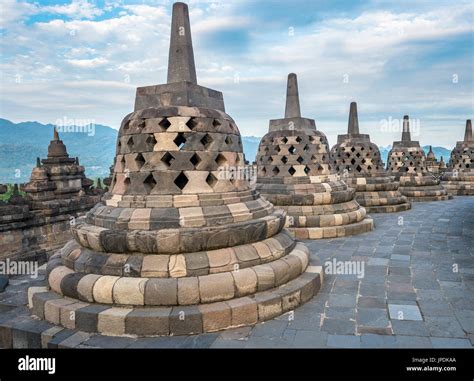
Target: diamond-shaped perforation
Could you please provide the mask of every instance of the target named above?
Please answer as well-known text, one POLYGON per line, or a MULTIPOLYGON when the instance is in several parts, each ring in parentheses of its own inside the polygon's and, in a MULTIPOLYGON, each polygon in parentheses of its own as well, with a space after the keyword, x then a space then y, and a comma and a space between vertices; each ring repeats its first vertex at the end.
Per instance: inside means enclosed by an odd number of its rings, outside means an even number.
POLYGON ((127 142, 127 145, 130 151, 134 150, 133 149, 134 144, 133 137, 130 137, 127 142))
POLYGON ((212 173, 209 173, 205 180, 208 185, 212 188, 216 185, 218 180, 217 179, 212 173))
POLYGON ((297 159, 297 162, 300 164, 302 164, 304 160, 300 155, 297 159))
POLYGON ((225 141, 225 142, 227 145, 231 145, 233 141, 232 142, 232 138, 228 135, 227 134, 225 141))
POLYGON ((149 135, 146 140, 146 143, 150 149, 151 151, 153 148, 157 143, 155 136, 153 134, 149 134, 149 135))
POLYGON ((156 185, 157 183, 155 179, 154 178, 152 173, 150 173, 146 178, 143 183, 144 183, 145 189, 146 189, 148 193, 150 193, 156 185))
POLYGON ((192 157, 191 156, 190 161, 193 165, 195 168, 201 161, 201 160, 198 154, 197 156, 197 153, 194 153, 192 157))
POLYGON ((288 171, 292 177, 294 174, 295 172, 296 174, 296 171, 292 165, 288 170, 288 171))
POLYGON ((146 162, 142 154, 140 153, 139 152, 135 158, 135 161, 137 165, 138 169, 141 169, 145 163, 146 162))
POLYGON ((215 161, 218 165, 219 166, 225 166, 227 162, 227 160, 224 155, 220 154, 218 154, 215 160, 215 161))
POLYGON ((296 137, 296 142, 299 143, 301 143, 303 139, 299 136, 296 137))
POLYGON ((292 145, 288 148, 288 150, 290 154, 294 154, 296 152, 296 148, 292 145))
POLYGON ((287 144, 288 140, 287 137, 283 137, 282 139, 282 143, 285 144, 287 144))
POLYGON ((170 167, 172 163, 175 159, 169 152, 167 152, 162 156, 161 160, 163 163, 169 167, 170 167))
POLYGON ((217 127, 221 126, 222 123, 218 120, 216 119, 214 119, 212 123, 213 127, 217 128, 217 127))
POLYGON ((186 126, 191 130, 193 130, 198 124, 198 123, 195 118, 191 117, 186 123, 186 126))
POLYGON ((211 135, 206 133, 201 140, 201 142, 206 149, 211 145, 214 140, 211 136, 211 135))
POLYGON ((163 118, 159 123, 160 126, 165 130, 167 130, 169 128, 171 124, 167 118, 163 118))
POLYGON ((281 160, 285 165, 288 161, 288 158, 285 156, 284 155, 281 159, 281 160))
POLYGON ((280 172, 280 171, 278 167, 274 167, 272 171, 275 176, 279 174, 280 172))
POLYGON ((185 136, 183 132, 179 132, 173 141, 175 143, 179 150, 181 150, 184 148, 186 141, 186 140, 185 136))
POLYGON ((307 175, 310 173, 310 168, 307 166, 305 166, 304 171, 307 175))
POLYGON ((175 178, 174 183, 179 189, 183 190, 188 182, 189 182, 189 180, 185 174, 183 173, 185 172, 180 172, 180 174, 175 178))

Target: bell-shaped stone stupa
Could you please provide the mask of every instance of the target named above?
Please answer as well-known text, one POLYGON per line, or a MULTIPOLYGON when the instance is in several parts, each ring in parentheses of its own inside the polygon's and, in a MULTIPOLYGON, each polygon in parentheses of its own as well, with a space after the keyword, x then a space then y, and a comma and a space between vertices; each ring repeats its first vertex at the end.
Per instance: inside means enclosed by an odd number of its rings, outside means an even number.
POLYGON ((348 187, 336 172, 332 166, 328 142, 325 134, 316 129, 315 120, 301 117, 296 74, 289 74, 288 79, 285 118, 270 120, 269 131, 261 140, 257 156, 257 189, 265 198, 276 206, 287 211, 287 227, 300 239, 315 239, 345 236, 366 232, 373 229, 373 219, 366 217, 366 211, 354 198, 354 190, 348 187))
POLYGON ((334 166, 345 182, 356 190, 356 200, 367 209, 369 213, 386 212, 396 212, 409 210, 411 206, 406 197, 401 194, 399 190, 399 184, 394 178, 385 171, 384 166, 379 149, 376 144, 372 143, 368 134, 360 134, 359 127, 357 108, 356 102, 351 102, 350 108, 347 134, 338 135, 337 144, 332 147, 331 152, 334 166))
POLYGON ((474 141, 472 135, 472 127, 471 120, 467 120, 466 125, 464 139, 463 141, 458 141, 454 149, 452 150, 448 167, 441 178, 443 186, 444 186, 450 195, 474 195, 474 141))
POLYGON ((438 179, 428 171, 425 154, 418 141, 412 141, 409 124, 409 116, 405 115, 403 121, 402 140, 394 142, 392 148, 389 152, 388 157, 387 168, 391 174, 395 175, 400 184, 400 191, 412 201, 437 201, 448 200, 450 197, 438 179))
POLYGON ((74 329, 112 335, 174 335, 206 332, 247 325, 275 317, 309 300, 319 290, 322 280, 322 267, 308 266, 308 249, 297 242, 284 230, 285 214, 252 190, 247 181, 228 175, 225 169, 244 165, 240 133, 233 119, 225 113, 222 93, 197 85, 196 80, 188 8, 185 3, 174 3, 167 84, 137 88, 135 111, 125 117, 120 128, 114 172, 106 205, 98 205, 73 228, 74 239, 50 259, 47 272, 51 292, 37 293, 32 297, 34 313, 47 320, 74 329), (68 317, 73 310, 75 318, 72 322, 68 317))

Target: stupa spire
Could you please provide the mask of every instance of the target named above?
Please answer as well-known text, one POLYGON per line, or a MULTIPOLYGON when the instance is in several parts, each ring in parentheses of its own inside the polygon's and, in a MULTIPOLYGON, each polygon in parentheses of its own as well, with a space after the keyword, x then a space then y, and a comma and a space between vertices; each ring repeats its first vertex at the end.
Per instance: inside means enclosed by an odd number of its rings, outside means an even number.
POLYGON ((351 102, 350 106, 350 110, 348 124, 348 134, 359 134, 359 126, 357 108, 357 103, 355 102, 351 102))
POLYGON ((473 140, 472 137, 472 127, 471 120, 469 119, 467 120, 466 121, 466 125, 464 138, 464 142, 469 142, 473 140))
POLYGON ((56 127, 54 127, 53 138, 54 141, 58 141, 59 139, 59 135, 56 127))
POLYGON ((301 117, 300 105, 299 100, 299 95, 297 79, 297 75, 291 72, 288 76, 287 87, 287 91, 285 113, 285 118, 296 118, 301 117))
POLYGON ((403 120, 402 141, 406 141, 407 142, 411 141, 411 137, 409 123, 409 116, 407 115, 405 115, 403 119, 403 120))
POLYGON ((180 2, 173 3, 169 54, 167 83, 186 82, 190 82, 197 85, 197 80, 196 73, 193 50, 190 24, 188 7, 187 4, 180 2))

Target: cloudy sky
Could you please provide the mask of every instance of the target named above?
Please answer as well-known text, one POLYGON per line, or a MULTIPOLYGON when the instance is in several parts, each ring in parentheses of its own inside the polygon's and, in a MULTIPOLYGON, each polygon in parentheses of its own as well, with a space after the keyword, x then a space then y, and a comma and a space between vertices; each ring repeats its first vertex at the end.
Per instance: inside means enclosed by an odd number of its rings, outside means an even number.
MULTIPOLYGON (((314 118, 318 128, 327 134, 331 144, 335 143, 336 135, 346 130, 349 102, 357 100, 361 132, 370 133, 373 142, 385 146, 400 138, 398 123, 405 113, 414 119, 415 135, 421 143, 451 147, 463 137, 465 120, 474 116, 473 58, 474 54, 474 7, 472 1, 430 0, 411 1, 353 0, 240 0, 196 1, 189 2, 198 80, 199 84, 223 91, 227 111, 236 121, 243 135, 261 136, 266 133, 269 119, 283 117, 287 74, 294 71, 298 76, 303 116, 314 118)), ((117 128, 122 118, 132 110, 136 86, 165 83, 172 1, 161 0, 113 1, 106 0, 38 1, 3 0, 0 5, 1 87, 0 116, 16 122, 32 120, 53 124, 58 119, 90 120, 117 128)))

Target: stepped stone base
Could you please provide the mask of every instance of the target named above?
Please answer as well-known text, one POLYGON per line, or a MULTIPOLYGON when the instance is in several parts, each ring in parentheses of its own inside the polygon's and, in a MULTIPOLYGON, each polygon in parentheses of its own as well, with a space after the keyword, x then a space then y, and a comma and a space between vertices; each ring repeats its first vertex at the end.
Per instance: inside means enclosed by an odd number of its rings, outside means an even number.
POLYGON ((348 185, 356 190, 356 201, 366 209, 370 213, 389 213, 409 210, 411 205, 406 196, 402 195, 399 189, 399 183, 394 180, 394 176, 390 176, 378 174, 364 177, 348 177, 345 180, 348 185))
POLYGON ((363 220, 352 224, 339 226, 317 227, 287 228, 288 231, 297 239, 321 239, 342 237, 360 234, 368 232, 374 229, 374 223, 372 218, 367 217, 363 220))
POLYGON ((444 175, 441 182, 441 183, 450 195, 474 195, 474 174, 466 174, 462 173, 455 177, 450 173, 444 175))
POLYGON ((451 195, 444 195, 440 196, 423 196, 409 197, 407 198, 411 201, 409 202, 418 202, 437 201, 444 201, 449 200, 453 198, 451 195))
POLYGON ((213 303, 195 305, 162 307, 112 306, 104 304, 93 304, 80 302, 74 299, 64 297, 56 293, 48 291, 45 287, 38 287, 30 288, 28 293, 30 307, 33 314, 56 326, 88 332, 114 336, 132 335, 142 337, 168 335, 186 335, 217 331, 235 327, 253 325, 261 321, 271 319, 291 310, 311 299, 320 289, 323 279, 322 266, 308 266, 305 272, 295 279, 281 286, 249 296, 213 303))
POLYGON ((368 213, 391 213, 405 211, 411 209, 411 204, 408 202, 400 204, 393 205, 389 205, 365 206, 364 206, 368 213))

